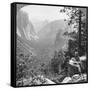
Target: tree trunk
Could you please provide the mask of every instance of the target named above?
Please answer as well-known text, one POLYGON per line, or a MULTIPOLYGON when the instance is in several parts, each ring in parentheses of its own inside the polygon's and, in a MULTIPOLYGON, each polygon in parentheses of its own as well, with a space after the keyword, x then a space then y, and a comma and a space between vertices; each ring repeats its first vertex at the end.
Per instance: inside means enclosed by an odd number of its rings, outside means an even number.
POLYGON ((80 56, 81 46, 81 10, 79 10, 79 54, 80 56))

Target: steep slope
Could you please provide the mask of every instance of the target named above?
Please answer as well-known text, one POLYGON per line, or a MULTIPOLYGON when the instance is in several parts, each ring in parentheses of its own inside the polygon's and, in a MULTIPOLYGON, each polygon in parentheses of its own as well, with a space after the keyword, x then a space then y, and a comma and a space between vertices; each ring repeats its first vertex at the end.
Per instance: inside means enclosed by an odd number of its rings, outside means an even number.
POLYGON ((27 44, 17 35, 17 53, 22 52, 25 54, 32 54, 34 52, 32 50, 34 49, 32 48, 27 44))

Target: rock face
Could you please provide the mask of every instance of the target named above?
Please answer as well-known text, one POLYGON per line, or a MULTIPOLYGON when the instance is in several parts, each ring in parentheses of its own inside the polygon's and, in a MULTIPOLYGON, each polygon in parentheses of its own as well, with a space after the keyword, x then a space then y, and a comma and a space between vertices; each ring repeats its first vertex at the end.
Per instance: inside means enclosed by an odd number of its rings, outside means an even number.
POLYGON ((33 25, 29 20, 28 14, 20 10, 17 15, 17 34, 22 34, 21 35, 21 39, 22 38, 30 41, 32 39, 37 40, 38 38, 38 36, 37 36, 33 25), (19 32, 20 33, 18 33, 18 32, 19 32))

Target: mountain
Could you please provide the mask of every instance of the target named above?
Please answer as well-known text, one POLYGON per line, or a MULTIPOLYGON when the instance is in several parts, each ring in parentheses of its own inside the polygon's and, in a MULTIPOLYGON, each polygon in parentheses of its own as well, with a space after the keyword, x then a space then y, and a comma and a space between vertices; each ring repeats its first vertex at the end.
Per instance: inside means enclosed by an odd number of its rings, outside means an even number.
POLYGON ((48 20, 42 21, 43 20, 33 19, 32 19, 31 23, 32 22, 36 33, 38 33, 44 26, 48 24, 48 20))
POLYGON ((38 33, 39 39, 40 37, 39 41, 44 42, 41 44, 49 46, 55 45, 55 40, 58 38, 59 39, 58 42, 60 42, 59 45, 60 47, 64 46, 62 44, 64 41, 64 39, 62 35, 65 30, 67 24, 63 21, 65 20, 57 20, 50 22, 41 29, 38 33), (59 33, 59 38, 58 36, 57 38, 57 33, 59 33), (60 46, 60 44, 61 44, 61 45, 60 46))
POLYGON ((24 39, 29 40, 33 40, 31 39, 37 40, 38 39, 38 35, 37 37, 35 30, 34 31, 34 27, 30 21, 25 28, 19 29, 18 28, 19 33, 16 33, 20 36, 19 34, 21 34, 21 37, 24 39))
MULTIPOLYGON (((16 25, 18 26, 17 29, 17 35, 21 41, 22 41, 25 48, 27 48, 28 51, 32 52, 40 59, 44 61, 49 61, 52 56, 52 55, 54 52, 54 51, 59 49, 63 47, 66 41, 64 37, 63 39, 63 35, 62 35, 65 30, 65 29, 67 25, 63 20, 56 20, 51 22, 43 21, 37 24, 37 23, 34 24, 35 20, 33 23, 29 20, 30 21, 25 21, 28 23, 25 23, 26 25, 26 26, 20 22, 22 21, 24 23, 22 19, 21 21, 18 22, 21 26, 16 25), (35 28, 35 24, 37 25, 35 28), (38 29, 37 31, 36 33, 36 29, 38 29)), ((24 19, 27 20, 29 19, 24 19)), ((39 21, 35 21, 37 22, 39 21)))
POLYGON ((25 12, 21 10, 17 13, 17 28, 19 33, 16 34, 21 34, 21 37, 24 39, 31 40, 32 39, 37 40, 39 38, 37 36, 33 25, 29 19, 28 14, 25 12))

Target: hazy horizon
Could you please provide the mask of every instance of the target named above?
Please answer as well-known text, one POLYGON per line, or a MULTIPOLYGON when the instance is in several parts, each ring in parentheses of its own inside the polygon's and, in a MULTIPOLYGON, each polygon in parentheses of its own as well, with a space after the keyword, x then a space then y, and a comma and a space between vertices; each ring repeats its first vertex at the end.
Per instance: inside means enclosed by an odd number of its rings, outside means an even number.
POLYGON ((25 6, 22 8, 20 9, 22 10, 28 14, 29 18, 29 20, 33 21, 32 22, 36 20, 41 21, 46 21, 44 20, 52 21, 56 20, 60 19, 58 20, 68 18, 68 16, 66 14, 62 13, 60 13, 60 10, 64 7, 57 7, 51 6, 47 6, 33 5, 27 5, 29 6, 25 6))

